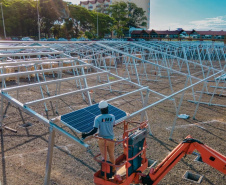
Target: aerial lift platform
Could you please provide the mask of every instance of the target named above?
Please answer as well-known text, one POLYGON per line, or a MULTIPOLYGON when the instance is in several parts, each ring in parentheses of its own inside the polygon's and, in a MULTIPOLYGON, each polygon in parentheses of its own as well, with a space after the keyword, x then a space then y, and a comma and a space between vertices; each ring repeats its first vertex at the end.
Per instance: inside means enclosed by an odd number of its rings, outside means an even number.
MULTIPOLYGON (((122 144, 123 146, 123 154, 119 156, 116 160, 116 164, 114 165, 107 161, 107 149, 105 146, 105 155, 104 160, 99 160, 100 154, 94 157, 95 160, 101 164, 101 169, 94 174, 94 183, 98 185, 114 185, 118 184, 123 185, 128 185, 132 183, 139 184, 155 185, 159 183, 164 177, 181 159, 183 157, 188 154, 192 154, 194 150, 199 151, 203 162, 211 166, 226 175, 226 157, 211 148, 199 141, 189 136, 186 137, 156 168, 150 168, 148 175, 143 172, 150 166, 149 161, 146 156, 147 143, 146 142, 146 137, 148 134, 148 121, 143 122, 138 124, 138 126, 134 128, 129 130, 128 125, 132 122, 123 121, 124 126, 124 130, 123 139, 120 141, 109 140, 117 145, 122 144), (113 172, 113 166, 117 169, 115 174, 113 172)), ((99 139, 103 139, 101 138, 95 137, 99 139)), ((108 139, 104 139, 106 141, 108 139)))

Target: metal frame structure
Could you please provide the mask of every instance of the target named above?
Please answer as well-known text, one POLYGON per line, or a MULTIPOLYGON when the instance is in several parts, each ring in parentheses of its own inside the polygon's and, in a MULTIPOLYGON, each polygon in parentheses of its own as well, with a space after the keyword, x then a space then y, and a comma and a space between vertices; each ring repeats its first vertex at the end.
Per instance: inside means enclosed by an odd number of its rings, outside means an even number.
MULTIPOLYGON (((2 81, 0 126, 3 127, 4 99, 35 118, 49 127, 50 132, 46 168, 45 184, 49 184, 53 151, 55 132, 59 133, 82 146, 88 149, 88 145, 49 119, 47 104, 49 101, 53 107, 52 101, 55 100, 55 113, 59 115, 59 103, 63 97, 71 96, 77 94, 81 94, 84 101, 91 105, 95 98, 95 92, 92 96, 90 91, 105 90, 110 92, 117 92, 121 94, 106 100, 110 102, 127 97, 135 93, 139 93, 141 98, 141 107, 137 110, 129 115, 117 121, 118 122, 140 115, 140 120, 148 119, 147 110, 167 100, 172 101, 175 109, 175 116, 169 139, 172 139, 173 134, 177 119, 179 114, 186 90, 191 90, 191 97, 194 99, 189 101, 197 104, 193 116, 194 120, 200 104, 206 104, 224 107, 226 106, 213 103, 215 95, 223 96, 226 88, 226 80, 224 77, 226 73, 226 56, 225 47, 220 44, 192 42, 118 42, 39 42, 34 44, 30 42, 23 43, 19 42, 11 42, 12 46, 0 47, 0 65, 1 71, 0 78, 2 81), (27 102, 20 102, 20 91, 27 89, 35 88, 37 86, 40 90, 41 99, 35 98, 27 102), (168 85, 168 94, 163 94, 161 90, 152 88, 149 84, 154 82, 160 84, 162 79, 167 79, 168 85), (15 66, 19 69, 22 66, 33 65, 34 70, 19 71, 12 73, 5 73, 6 66, 15 66), (62 83, 72 81, 73 80, 77 89, 69 92, 62 92, 62 83), (44 104, 46 115, 45 117, 35 111, 35 105, 40 103, 44 104), (8 87, 6 79, 10 77, 16 77, 18 86, 8 87), (178 86, 173 80, 174 76, 182 78, 183 87, 178 86), (29 84, 20 85, 20 76, 27 76, 29 84), (96 77, 96 85, 92 86, 88 86, 88 79, 96 77), (153 102, 149 96, 150 92, 157 96, 161 99, 153 102), (202 101, 203 94, 211 94, 209 102, 202 101), (121 87, 130 85, 135 88, 130 91, 123 91, 121 87), (49 91, 49 85, 55 85, 56 89, 52 95, 49 91), (198 84, 202 84, 202 90, 198 92, 193 88, 198 84), (70 71, 71 77, 63 77, 64 71, 70 71), (47 74, 51 74, 54 78, 53 80, 46 80, 47 74), (181 94, 179 104, 176 103, 175 96, 181 94), (35 83, 31 82, 30 75, 34 75, 35 83), (16 92, 16 98, 10 95, 11 92, 16 92), (119 72, 119 68, 124 69, 124 73, 119 72), (48 64, 48 68, 44 68, 44 64, 48 64), (118 89, 114 88, 116 83, 118 89), (57 62, 57 66, 52 65, 57 62), (104 80, 101 76, 105 75, 104 80)), ((151 130, 151 126, 149 123, 149 133, 152 134, 151 130)))
MULTIPOLYGON (((174 92, 172 85, 171 75, 175 73, 182 75, 187 76, 191 86, 196 81, 210 79, 209 75, 221 72, 222 77, 225 73, 225 49, 222 44, 214 43, 205 43, 197 42, 193 43, 189 42, 141 42, 137 44, 128 42, 100 42, 98 43, 85 44, 80 48, 76 48, 70 47, 70 53, 75 53, 81 57, 87 55, 83 58, 90 62, 90 61, 98 67, 102 67, 106 70, 115 70, 115 74, 118 75, 117 68, 118 61, 123 61, 127 72, 126 77, 132 80, 131 75, 136 75, 135 79, 139 85, 151 80, 156 81, 163 77, 169 78, 171 92, 174 92), (150 72, 146 71, 146 67, 149 63, 156 70, 158 75, 155 78, 151 79, 150 72), (115 65, 106 65, 106 57, 103 57, 103 53, 112 59, 115 65), (103 67, 99 64, 103 62, 103 67), (143 74, 139 73, 143 70, 143 74), (139 57, 135 56, 139 54, 139 57)), ((222 105, 211 103, 216 92, 216 89, 221 89, 220 96, 222 96, 225 88, 225 79, 221 79, 222 86, 219 86, 219 80, 214 80, 216 86, 209 86, 215 88, 210 99, 209 103, 201 102, 200 99, 198 105, 201 103, 210 105, 214 105, 224 107, 224 105, 222 105)), ((192 86, 192 92, 193 102, 197 104, 195 95, 200 92, 195 92, 192 86)), ((205 89, 208 93, 208 87, 206 84, 205 89)), ((217 79, 216 75, 212 76, 212 78, 217 79)), ((195 112, 193 118, 195 119, 195 112)))

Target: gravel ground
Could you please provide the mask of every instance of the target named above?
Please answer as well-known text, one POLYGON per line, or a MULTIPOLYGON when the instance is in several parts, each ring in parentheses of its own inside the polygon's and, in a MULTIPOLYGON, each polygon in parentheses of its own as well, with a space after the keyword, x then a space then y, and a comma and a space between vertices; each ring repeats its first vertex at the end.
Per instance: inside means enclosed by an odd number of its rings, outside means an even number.
MULTIPOLYGON (((173 136, 173 140, 169 140, 169 137, 175 115, 175 106, 172 100, 168 100, 153 107, 147 111, 150 125, 153 135, 147 137, 147 157, 161 162, 187 135, 191 135, 192 137, 201 141, 226 156, 226 109, 222 107, 203 105, 201 103, 195 120, 192 119, 196 105, 187 101, 193 99, 191 89, 185 92, 180 114, 187 114, 191 116, 188 120, 178 119, 173 136)), ((47 154, 48 140, 49 134, 48 129, 45 125, 29 115, 22 113, 23 119, 21 118, 19 110, 12 105, 9 105, 3 124, 17 130, 17 134, 6 129, 1 132, 1 147, 0 184, 15 185, 24 185, 43 184, 45 175, 45 166, 47 154), (20 127, 22 124, 29 122, 33 125, 27 128, 20 127)), ((93 175, 95 171, 99 170, 99 164, 93 160, 92 156, 76 143, 70 141, 60 134, 56 134, 51 175, 51 184, 64 185, 83 185, 93 184, 93 175)), ((162 185, 168 184, 169 185, 181 184, 179 185, 196 184, 182 178, 185 172, 189 171, 193 173, 203 175, 202 184, 209 185, 222 185, 226 184, 226 176, 206 164, 194 161, 196 155, 189 155, 184 158, 158 183, 162 185)), ((58 111, 61 115, 87 106, 87 101, 84 101, 81 94, 63 98, 58 101, 53 101, 47 104, 49 119, 58 116, 53 112, 57 111, 55 105, 58 103, 58 111)), ((141 95, 138 93, 113 102, 112 104, 127 112, 131 113, 141 108, 141 95)), ((102 98, 108 99, 120 95, 117 91, 123 85, 123 91, 130 91, 136 88, 127 84, 112 85, 113 92, 104 89, 93 92, 92 97, 95 102, 99 102, 102 98)), ((159 81, 142 81, 143 84, 163 94, 171 94, 167 77, 158 78, 159 81)), ((28 90, 20 91, 19 101, 26 102, 41 98, 39 88, 33 88, 28 90)), ((172 84, 175 91, 184 88, 185 78, 176 74, 172 74, 172 84)), ((79 89, 70 83, 62 84, 61 93, 79 89)), ((98 154, 99 150, 95 139, 88 141, 93 154, 98 154)), ((44 105, 40 103, 32 108, 41 115, 46 115, 44 109, 44 105)), ((149 104, 161 100, 161 96, 150 92, 149 104)), ((216 96, 213 103, 226 105, 225 96, 216 96)), ((115 133, 119 139, 123 131, 120 127, 115 127, 115 133)), ((54 94, 56 87, 52 85, 48 86, 50 94, 54 94)), ((97 79, 88 79, 89 86, 97 83, 97 79)), ((209 101, 210 95, 204 94, 201 101, 209 101)), ((177 106, 180 100, 181 94, 174 96, 177 106)), ((202 84, 195 87, 193 91, 200 91, 202 88, 202 84)), ((116 156, 121 152, 120 148, 116 148, 116 156)), ((27 80, 22 80, 20 84, 27 84, 27 80)), ((9 82, 8 86, 13 86, 17 83, 9 82)), ((136 117, 132 119, 139 122, 139 117, 136 117)), ((118 74, 124 74, 125 70, 121 70, 118 74)), ((152 73, 153 79, 157 78, 155 73, 152 73)), ((73 134, 69 129, 63 126, 63 128, 73 134)), ((4 111, 8 103, 4 102, 4 111)), ((11 93, 12 96, 16 97, 16 93, 11 93)), ((71 75, 64 73, 65 77, 71 75)), ((200 96, 196 93, 196 99, 200 96)), ((51 76, 46 79, 52 79, 51 76)), ((44 93, 47 90, 43 88, 44 93)))

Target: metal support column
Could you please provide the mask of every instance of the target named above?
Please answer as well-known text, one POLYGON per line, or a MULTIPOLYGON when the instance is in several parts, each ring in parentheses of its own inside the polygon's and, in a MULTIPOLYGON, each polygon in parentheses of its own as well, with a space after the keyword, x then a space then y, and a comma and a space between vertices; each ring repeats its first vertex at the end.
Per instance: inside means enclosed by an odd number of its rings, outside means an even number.
MULTIPOLYGON (((145 100, 145 102, 142 97, 143 108, 144 107, 146 107, 148 103, 149 95, 150 91, 151 90, 147 89, 145 100)), ((144 118, 144 115, 148 121, 148 118, 148 116, 146 111, 145 111, 141 113, 141 120, 139 121, 143 122, 144 118)), ((148 123, 149 133, 149 135, 153 135, 151 131, 150 125, 149 121, 148 123)))
POLYGON ((204 92, 204 90, 206 86, 206 81, 203 85, 203 86, 199 99, 196 103, 197 103, 195 111, 193 116, 193 120, 195 120, 195 118, 199 105, 201 102, 202 96, 204 92))
POLYGON ((51 169, 52 163, 53 149, 54 145, 55 131, 54 132, 52 125, 49 129, 50 135, 49 134, 48 150, 46 165, 45 178, 44 185, 49 185, 50 183, 50 179, 51 169))
MULTIPOLYGON (((211 103, 215 94, 219 84, 220 80, 220 79, 216 81, 216 86, 209 102, 210 106, 211 104, 211 103)), ((220 76, 222 77, 224 74, 224 70, 225 72, 226 65, 225 65, 222 72, 220 76)), ((225 80, 224 79, 224 81, 225 81, 225 80)))
MULTIPOLYGON (((91 92, 87 91, 87 95, 90 107, 92 105, 91 96, 90 98, 90 93, 91 92)), ((85 88, 88 88, 87 80, 86 77, 83 79, 85 88)), ((83 66, 81 69, 82 75, 86 75, 85 74, 83 66)))
MULTIPOLYGON (((186 64, 189 77, 190 82, 191 86, 193 84, 192 81, 190 70, 189 65, 187 59, 186 53, 184 47, 183 49, 184 57, 186 60, 186 64)), ((194 89, 192 86, 191 90, 192 88, 192 93, 194 101, 196 101, 195 97, 194 93, 195 95, 194 89)))
POLYGON ((4 99, 2 95, 1 96, 1 102, 0 115, 0 132, 3 128, 3 115, 4 117, 3 112, 3 101, 4 99))
MULTIPOLYGON (((176 123, 178 116, 179 111, 182 103, 185 91, 182 92, 184 93, 182 93, 178 107, 176 109, 176 113, 173 124, 170 135, 169 139, 171 140, 172 138, 173 133, 176 123)), ((188 87, 187 86, 189 76, 187 76, 184 88, 188 87)))

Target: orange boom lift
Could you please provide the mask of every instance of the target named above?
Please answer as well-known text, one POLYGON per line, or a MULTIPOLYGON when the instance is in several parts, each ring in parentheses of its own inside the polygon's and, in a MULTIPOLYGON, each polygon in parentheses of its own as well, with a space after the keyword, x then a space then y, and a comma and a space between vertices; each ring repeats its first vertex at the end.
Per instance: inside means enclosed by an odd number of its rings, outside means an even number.
MULTIPOLYGON (((132 183, 138 183, 150 185, 154 185, 158 184, 165 175, 179 162, 181 158, 188 154, 192 154, 195 149, 200 152, 201 157, 203 161, 224 174, 226 174, 226 157, 197 140, 192 138, 191 136, 187 136, 161 163, 155 168, 151 168, 147 175, 143 173, 148 167, 148 160, 146 157, 146 150, 147 146, 146 141, 148 123, 147 121, 140 123, 139 122, 137 127, 129 130, 128 125, 132 123, 124 121, 124 130, 123 139, 120 141, 110 141, 115 143, 115 145, 123 144, 123 154, 117 157, 115 166, 107 161, 107 149, 105 146, 105 157, 103 161, 98 159, 101 153, 93 158, 101 164, 101 170, 97 171, 94 175, 94 183, 98 185, 114 185, 118 184, 123 185, 128 185, 132 183), (115 175, 112 170, 114 166, 117 170, 115 175)), ((106 139, 103 140, 107 141, 106 139)))

